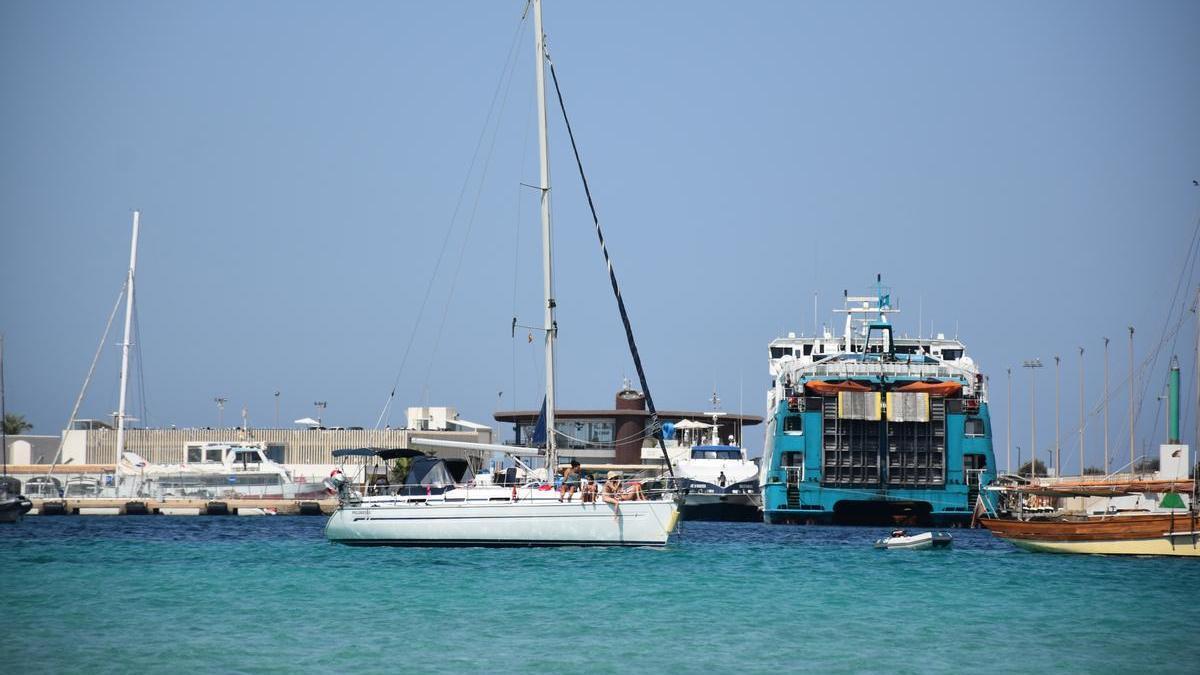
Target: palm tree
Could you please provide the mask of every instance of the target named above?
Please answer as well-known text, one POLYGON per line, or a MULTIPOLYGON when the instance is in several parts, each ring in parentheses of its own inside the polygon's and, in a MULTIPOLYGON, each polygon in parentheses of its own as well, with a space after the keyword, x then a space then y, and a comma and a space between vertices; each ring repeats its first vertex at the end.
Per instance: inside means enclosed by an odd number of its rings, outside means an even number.
POLYGON ((19 435, 31 430, 34 426, 25 419, 23 415, 12 413, 6 413, 3 420, 4 433, 10 435, 19 435))

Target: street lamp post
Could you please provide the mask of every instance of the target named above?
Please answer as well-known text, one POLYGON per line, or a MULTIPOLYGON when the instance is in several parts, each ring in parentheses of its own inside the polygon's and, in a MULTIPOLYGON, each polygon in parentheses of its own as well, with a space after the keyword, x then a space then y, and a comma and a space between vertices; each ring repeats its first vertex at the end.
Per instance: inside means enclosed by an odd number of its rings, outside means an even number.
POLYGON ((1036 477, 1036 405, 1035 401, 1036 393, 1034 369, 1044 367, 1040 359, 1033 359, 1023 361, 1022 367, 1029 369, 1031 390, 1030 395, 1031 419, 1031 479, 1036 477))
POLYGON ((323 426, 321 419, 324 410, 327 406, 327 401, 315 401, 314 405, 317 410, 317 417, 318 427, 323 426))
POLYGON ((278 389, 274 391, 275 407, 275 427, 276 429, 280 428, 279 420, 280 412, 280 397, 281 393, 278 389))
POLYGON ((213 399, 216 404, 218 409, 218 423, 217 428, 223 428, 223 410, 228 399, 224 397, 216 397, 213 399))
POLYGON ((1056 477, 1061 477, 1062 472, 1061 457, 1061 426, 1060 403, 1061 375, 1061 357, 1055 354, 1054 358, 1056 370, 1055 406, 1056 416, 1055 430, 1054 465, 1056 477))

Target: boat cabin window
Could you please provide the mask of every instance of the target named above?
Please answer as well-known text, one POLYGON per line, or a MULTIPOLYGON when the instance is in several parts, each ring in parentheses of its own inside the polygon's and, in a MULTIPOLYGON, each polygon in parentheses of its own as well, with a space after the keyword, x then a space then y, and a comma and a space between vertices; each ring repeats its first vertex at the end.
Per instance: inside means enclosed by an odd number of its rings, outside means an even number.
POLYGON ((223 462, 223 448, 218 447, 216 448, 204 448, 205 455, 204 462, 223 462))
POLYGON ((810 356, 812 352, 813 348, 813 344, 804 344, 803 347, 803 355, 810 356))
POLYGON ((786 348, 782 347, 771 347, 770 350, 772 359, 777 359, 782 357, 790 351, 786 348))
POLYGON ((203 455, 202 457, 203 449, 200 447, 187 447, 187 463, 199 463, 203 461, 203 455))
POLYGON ((257 450, 238 450, 235 452, 234 461, 236 463, 260 463, 260 457, 257 450))
POLYGON ((803 416, 800 414, 789 414, 784 417, 783 431, 787 432, 803 432, 803 416))
POLYGON ((796 467, 803 466, 804 462, 804 452, 789 451, 782 453, 782 466, 787 467, 796 467))
POLYGON ((704 448, 693 448, 692 453, 692 459, 728 459, 732 460, 741 459, 740 450, 734 448, 726 449, 704 448))
POLYGON ((979 418, 968 418, 965 422, 964 435, 970 437, 979 437, 985 435, 985 425, 983 420, 979 418))
POLYGON ((943 348, 941 352, 943 360, 956 360, 962 357, 964 350, 962 349, 949 349, 943 348))

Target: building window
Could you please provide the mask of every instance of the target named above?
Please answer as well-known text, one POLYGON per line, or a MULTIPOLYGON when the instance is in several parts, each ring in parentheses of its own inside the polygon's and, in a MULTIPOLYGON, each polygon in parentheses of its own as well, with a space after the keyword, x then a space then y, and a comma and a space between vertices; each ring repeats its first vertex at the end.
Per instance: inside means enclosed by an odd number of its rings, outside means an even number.
POLYGON ((187 463, 198 463, 202 462, 202 447, 190 446, 186 449, 187 463))
POLYGON ((784 431, 802 433, 803 431, 803 416, 799 414, 790 414, 785 416, 784 421, 784 431))

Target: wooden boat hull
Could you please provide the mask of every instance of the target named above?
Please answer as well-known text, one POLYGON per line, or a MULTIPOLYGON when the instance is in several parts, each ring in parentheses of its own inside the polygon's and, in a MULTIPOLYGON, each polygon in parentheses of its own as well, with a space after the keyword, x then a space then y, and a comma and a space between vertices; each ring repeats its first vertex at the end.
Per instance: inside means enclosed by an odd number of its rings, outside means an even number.
POLYGON ((982 518, 979 522, 999 537, 1023 549, 1044 552, 1116 555, 1155 555, 1200 557, 1200 516, 1181 514, 1116 515, 1071 519, 1023 521, 1006 519, 982 518))

